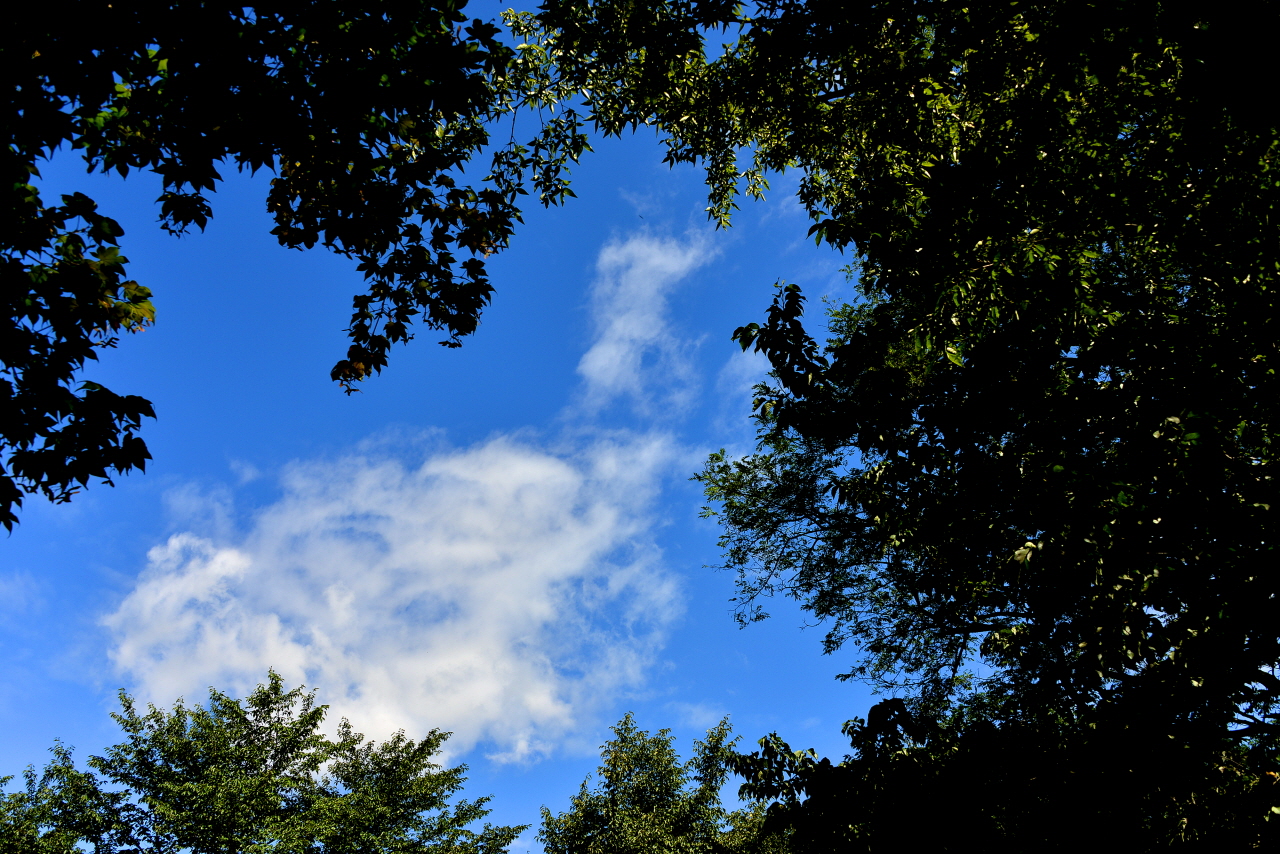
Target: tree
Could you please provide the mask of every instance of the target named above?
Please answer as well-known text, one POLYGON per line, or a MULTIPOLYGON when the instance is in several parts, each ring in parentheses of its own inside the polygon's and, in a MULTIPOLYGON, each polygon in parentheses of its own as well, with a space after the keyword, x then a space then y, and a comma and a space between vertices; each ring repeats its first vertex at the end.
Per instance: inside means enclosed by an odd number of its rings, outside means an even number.
MULTIPOLYGON (((827 651, 854 645, 864 655, 849 673, 901 697, 923 740, 903 748, 933 769, 988 768, 972 785, 1008 808, 1000 833, 1030 846, 1043 836, 1050 813, 1015 805, 1024 793, 1038 804, 1113 802, 1124 833, 1138 845, 1260 843, 1274 806, 1280 727, 1280 590, 1276 565, 1277 242, 1276 117, 1251 97, 1265 51, 1256 27, 1276 22, 1272 3, 1198 7, 1147 0, 1100 5, 1027 2, 762 2, 747 8, 712 0, 645 4, 548 0, 541 17, 522 20, 567 80, 590 95, 591 118, 607 133, 650 124, 667 136, 668 161, 706 164, 712 217, 726 224, 739 193, 760 194, 771 171, 796 170, 815 239, 851 253, 862 299, 833 309, 828 341, 806 329, 800 288, 783 286, 765 321, 740 327, 734 338, 770 357, 776 382, 757 390, 761 453, 740 461, 714 456, 701 477, 724 525, 727 564, 739 572, 744 620, 768 593, 790 594, 830 625, 827 651), (962 739, 988 762, 950 764, 962 739), (725 29, 737 36, 719 52, 706 41, 725 29), (1208 815, 1208 802, 1236 819, 1233 828, 1208 815), (1221 783, 1224 767, 1240 773, 1240 787, 1221 783)), ((873 774, 855 772, 844 805, 879 791, 873 774)))
POLYGON ((88 760, 90 770, 78 770, 67 747, 56 745, 53 760, 40 776, 28 768, 25 790, 6 795, 0 806, 0 852, 71 852, 88 843, 97 852, 327 852, 438 852, 442 854, 500 854, 525 828, 484 826, 479 832, 468 828, 487 814, 486 798, 449 804, 464 782, 465 766, 443 768, 431 761, 449 734, 434 730, 418 742, 399 732, 383 743, 367 742, 344 718, 333 741, 320 732, 326 709, 300 688, 285 691, 281 678, 275 672, 242 702, 212 689, 208 706, 189 708, 179 701, 170 713, 151 706, 141 714, 129 696, 121 691, 122 712, 114 715, 127 740, 88 760))
POLYGON ((0 160, 9 182, 0 256, 4 292, 0 323, 0 523, 12 530, 24 493, 40 492, 55 502, 66 501, 90 481, 143 468, 150 455, 137 431, 154 409, 143 397, 119 395, 79 375, 98 350, 156 320, 150 289, 127 278, 120 226, 80 192, 46 205, 39 190, 39 163, 57 154, 80 154, 90 171, 151 171, 161 176, 160 227, 176 236, 206 225, 213 212, 208 200, 226 166, 274 172, 267 200, 280 244, 292 248, 323 247, 357 261, 367 289, 354 298, 349 351, 331 373, 345 390, 384 367, 391 344, 411 339, 413 322, 444 332, 446 347, 473 331, 492 291, 483 259, 504 246, 520 214, 517 200, 530 183, 547 205, 570 193, 560 167, 585 148, 585 137, 563 134, 495 147, 488 176, 468 186, 458 173, 489 144, 487 121, 524 103, 516 94, 536 91, 507 85, 521 70, 493 24, 464 18, 465 0, 361 0, 337 4, 306 1, 265 4, 148 2, 123 4, 94 0, 19 8, 12 14, 0 62, 13 89, 4 122, 9 140, 0 160))
POLYGON ((613 728, 616 737, 603 746, 598 787, 589 790, 585 780, 568 811, 555 816, 544 806, 538 838, 548 854, 647 854, 658 851, 686 854, 745 851, 780 854, 786 850, 784 840, 761 833, 763 814, 757 806, 730 812, 720 804, 720 791, 728 776, 727 763, 733 743, 727 719, 708 731, 706 740, 695 742, 694 756, 682 765, 673 747, 673 737, 667 729, 652 735, 637 728, 630 713, 613 728))
POLYGON ((902 698, 891 698, 872 706, 866 722, 856 717, 844 725, 853 751, 840 759, 819 758, 812 750, 795 750, 775 733, 760 740, 758 751, 732 758, 731 769, 745 779, 739 795, 768 805, 762 831, 787 837, 793 852, 874 851, 890 846, 925 851, 969 851, 996 847, 1016 851, 1078 851, 1090 845, 1108 850, 1165 851, 1267 850, 1276 847, 1275 773, 1259 772, 1259 757, 1229 744, 1210 761, 1194 753, 1196 746, 1172 742, 1167 734, 1146 730, 1139 720, 1126 731, 1091 731, 1086 727, 1030 725, 1020 720, 995 721, 973 713, 941 723, 914 719, 902 698))

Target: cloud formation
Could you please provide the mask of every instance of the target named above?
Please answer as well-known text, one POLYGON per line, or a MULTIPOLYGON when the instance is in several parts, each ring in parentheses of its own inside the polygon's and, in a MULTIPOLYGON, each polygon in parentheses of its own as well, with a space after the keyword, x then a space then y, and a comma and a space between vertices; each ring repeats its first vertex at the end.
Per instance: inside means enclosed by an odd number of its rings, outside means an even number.
POLYGON ((333 710, 380 738, 401 727, 420 733, 434 726, 452 730, 454 753, 486 741, 508 758, 525 759, 544 752, 604 698, 639 680, 678 606, 673 584, 644 535, 656 485, 671 456, 667 442, 653 436, 613 442, 600 440, 573 460, 502 438, 465 450, 435 455, 414 468, 393 459, 349 458, 294 467, 286 477, 284 498, 259 515, 249 535, 233 546, 182 533, 151 550, 149 567, 106 624, 117 640, 111 656, 149 698, 202 700, 207 686, 245 691, 274 667, 291 682, 318 686, 333 710))
POLYGON ((8 572, 0 575, 0 624, 4 624, 12 617, 16 617, 33 608, 40 602, 39 587, 33 578, 26 572, 8 572))
POLYGON ((583 379, 583 403, 588 411, 597 410, 618 399, 626 399, 642 414, 651 415, 658 409, 683 408, 691 392, 695 373, 686 353, 689 345, 672 333, 667 305, 669 296, 676 283, 714 257, 707 237, 696 234, 684 241, 641 234, 605 245, 597 260, 597 277, 592 286, 592 318, 596 334, 593 344, 579 361, 578 372, 583 379))
POLYGON ((181 532, 150 551, 148 565, 117 609, 103 620, 115 643, 108 654, 142 699, 166 705, 180 695, 199 703, 210 686, 242 695, 273 667, 291 683, 315 687, 331 709, 377 739, 402 728, 418 736, 434 726, 454 732, 449 749, 454 756, 481 744, 497 758, 523 760, 547 754, 575 731, 594 726, 593 714, 642 681, 681 605, 673 576, 665 571, 651 533, 656 526, 655 501, 668 474, 684 468, 683 450, 658 426, 645 433, 612 433, 597 425, 593 412, 614 401, 667 409, 693 380, 682 342, 670 332, 666 300, 677 281, 709 257, 703 239, 684 242, 641 235, 603 248, 591 294, 596 337, 580 364, 581 402, 568 410, 565 437, 551 444, 500 436, 468 448, 431 453, 412 462, 393 448, 294 465, 283 476, 284 496, 255 516, 244 534, 228 522, 227 495, 214 495, 201 512, 199 496, 184 491, 173 499, 186 516, 211 519, 212 538, 181 532))

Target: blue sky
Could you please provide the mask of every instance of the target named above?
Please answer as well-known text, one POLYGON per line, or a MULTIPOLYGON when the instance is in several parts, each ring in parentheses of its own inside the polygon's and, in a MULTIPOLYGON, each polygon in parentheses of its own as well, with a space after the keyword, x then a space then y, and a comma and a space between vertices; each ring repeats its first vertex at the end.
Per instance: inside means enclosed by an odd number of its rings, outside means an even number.
POLYGON ((103 356, 84 377, 154 400, 159 418, 144 428, 155 461, 113 488, 95 486, 63 507, 29 499, 19 528, 0 545, 0 775, 43 763, 56 737, 88 756, 119 739, 109 715, 119 688, 160 705, 203 698, 210 685, 241 695, 275 668, 372 737, 450 729, 450 761, 470 764, 469 796, 492 794, 496 822, 536 824, 540 805, 561 810, 597 761, 609 727, 630 709, 642 728, 673 728, 682 749, 726 713, 747 743, 775 729, 795 746, 842 754, 841 721, 867 711, 866 690, 833 680, 847 661, 821 655, 821 629, 800 630, 804 617, 787 602, 770 603, 776 618, 740 631, 731 619, 732 577, 717 570, 716 527, 698 516, 701 493, 689 479, 710 451, 750 449, 749 387, 764 374, 760 358, 741 354, 728 336, 737 325, 761 319, 777 279, 802 283, 810 297, 847 294, 842 257, 806 239, 806 220, 785 177, 763 203, 745 204, 729 231, 709 227, 700 172, 663 166, 656 141, 644 136, 601 141, 575 172, 577 198, 561 209, 530 209, 509 250, 490 260, 496 295, 478 332, 459 350, 441 349, 430 332, 394 352, 389 369, 348 398, 327 377, 342 352, 351 296, 362 284, 351 263, 320 250, 293 253, 276 246, 264 208, 266 176, 229 175, 213 199, 215 216, 206 233, 174 240, 155 226, 158 185, 150 176, 86 176, 78 161, 63 156, 44 170, 43 193, 85 191, 124 226, 130 276, 154 290, 159 322, 103 356))

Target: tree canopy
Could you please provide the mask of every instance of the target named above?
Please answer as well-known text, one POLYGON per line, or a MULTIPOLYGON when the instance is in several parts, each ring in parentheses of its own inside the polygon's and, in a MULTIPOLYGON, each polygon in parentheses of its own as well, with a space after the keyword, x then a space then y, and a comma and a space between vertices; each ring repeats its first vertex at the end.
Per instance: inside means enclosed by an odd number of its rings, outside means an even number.
MULTIPOLYGON (((1277 119, 1248 96, 1267 48, 1240 20, 1276 23, 1273 4, 1200 7, 1146 0, 1108 4, 903 2, 583 3, 548 1, 541 16, 523 19, 565 78, 590 96, 591 118, 608 133, 648 124, 667 136, 668 160, 706 165, 712 217, 726 222, 740 194, 762 193, 770 173, 794 170, 815 239, 850 253, 860 299, 831 309, 826 331, 806 325, 802 289, 787 284, 762 322, 739 327, 734 337, 769 356, 776 381, 757 390, 761 452, 742 461, 713 456, 702 477, 725 529, 726 562, 740 573, 744 620, 758 616, 761 595, 788 593, 829 624, 828 651, 851 645, 861 654, 850 673, 908 701, 903 711, 926 746, 987 732, 1002 756, 1038 756, 1041 768, 1025 767, 991 789, 1025 793, 1031 779, 1064 781, 1079 804, 1116 796, 1132 839, 1210 844, 1223 827, 1197 807, 1232 788, 1236 831, 1256 842, 1275 804, 1280 692, 1275 487, 1277 216, 1277 119), (1240 775, 1240 790, 1214 782, 1225 767, 1240 775)), ((1036 811, 1012 809, 1002 833, 1034 843, 1036 811)), ((863 773, 853 799, 879 786, 863 773)))
POLYGON ((585 780, 567 812, 555 816, 544 806, 538 838, 548 854, 647 854, 658 851, 676 854, 726 854, 737 851, 780 854, 786 851, 784 838, 763 833, 763 811, 757 806, 731 811, 721 806, 720 793, 728 777, 728 764, 734 742, 727 719, 707 732, 705 740, 695 742, 693 757, 681 764, 669 729, 652 734, 637 727, 630 713, 612 729, 616 737, 602 746, 602 764, 597 772, 597 785, 589 790, 585 780))
POLYGON ((67 141, 101 168, 154 168, 169 182, 161 209, 173 231, 199 224, 214 161, 276 168, 271 200, 286 245, 324 244, 359 259, 371 289, 357 298, 352 350, 334 373, 346 385, 378 369, 415 316, 455 337, 468 332, 489 293, 482 256, 506 240, 526 174, 547 202, 564 197, 560 167, 584 148, 584 127, 612 134, 653 126, 665 137, 668 161, 706 167, 711 218, 727 225, 740 195, 762 195, 772 174, 792 170, 816 240, 848 252, 860 296, 813 327, 799 285, 783 285, 763 321, 739 327, 735 339, 768 355, 775 380, 757 390, 758 453, 740 460, 714 456, 701 476, 725 529, 726 563, 739 573, 744 620, 762 617, 761 596, 789 594, 830 625, 827 650, 856 649, 850 672, 904 702, 867 723, 848 763, 824 766, 768 746, 741 770, 788 815, 791 792, 846 810, 830 825, 860 846, 891 827, 854 819, 853 804, 955 790, 990 793, 990 831, 1024 847, 1069 844, 1053 805, 1071 803, 1137 845, 1261 845, 1271 838, 1280 774, 1280 591, 1275 571, 1278 233, 1277 120, 1255 97, 1277 11, 1271 2, 1199 6, 1154 0, 1069 4, 1020 0, 878 2, 547 0, 538 13, 507 16, 522 44, 507 51, 484 24, 461 30, 455 5, 413 6, 422 27, 393 26, 390 6, 305 7, 323 23, 303 25, 289 10, 199 9, 211 22, 195 36, 164 29, 166 4, 125 20, 122 52, 101 50, 36 20, 5 54, 19 84, 22 137, 10 150, 21 241, 6 255, 22 286, 7 384, 31 433, 7 432, 11 485, 65 499, 75 484, 145 459, 132 434, 148 406, 87 385, 76 398, 68 379, 112 333, 151 321, 148 292, 123 280, 113 224, 79 196, 46 210, 29 180, 36 161, 67 141), (532 146, 502 149, 489 189, 459 188, 450 174, 484 145, 484 118, 532 101, 561 107, 532 146), (249 111, 289 103, 280 137, 260 146, 249 111), (234 70, 255 86, 225 88, 234 70))
POLYGON ((137 432, 154 407, 142 397, 115 393, 79 375, 98 350, 156 320, 151 291, 127 277, 119 224, 81 192, 48 202, 41 197, 39 164, 55 156, 81 156, 91 172, 153 172, 161 177, 160 227, 176 235, 204 226, 213 214, 208 198, 227 168, 273 173, 266 201, 280 244, 292 248, 324 247, 356 261, 367 287, 354 297, 349 350, 331 372, 345 390, 384 367, 391 344, 412 338, 414 322, 443 333, 446 347, 473 331, 492 291, 484 259, 505 245, 520 212, 516 201, 530 183, 547 205, 569 193, 559 166, 586 146, 583 137, 548 134, 553 141, 488 148, 490 119, 513 108, 513 52, 501 42, 497 25, 464 17, 465 0, 366 0, 336 5, 308 0, 260 5, 162 2, 118 3, 95 1, 24 6, 13 13, 0 61, 13 88, 6 115, 7 226, 0 240, 4 287, 0 358, 0 523, 11 529, 25 492, 64 502, 90 481, 142 468, 150 455, 137 432), (483 151, 492 151, 489 173, 477 182, 462 181, 460 171, 483 151))
POLYGON ((142 713, 122 690, 121 712, 113 715, 127 739, 88 761, 89 771, 76 768, 70 750, 59 744, 43 774, 27 769, 24 790, 0 796, 0 852, 70 854, 86 843, 96 852, 227 854, 257 852, 436 852, 440 854, 502 854, 524 828, 484 826, 480 831, 469 828, 487 814, 487 798, 449 803, 463 785, 466 767, 442 768, 432 761, 449 735, 435 730, 417 742, 398 732, 382 743, 368 742, 343 719, 333 741, 320 732, 326 709, 300 688, 287 690, 275 672, 243 701, 211 689, 208 706, 186 707, 180 700, 170 712, 153 707, 142 713))

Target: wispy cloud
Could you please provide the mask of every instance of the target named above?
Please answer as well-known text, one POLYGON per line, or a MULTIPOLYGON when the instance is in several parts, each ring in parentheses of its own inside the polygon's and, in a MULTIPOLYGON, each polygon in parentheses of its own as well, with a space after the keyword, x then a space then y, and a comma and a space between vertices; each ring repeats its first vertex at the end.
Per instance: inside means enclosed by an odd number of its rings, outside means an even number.
POLYGON ((682 725, 694 729, 708 730, 712 728, 728 715, 728 711, 719 706, 703 702, 694 703, 682 702, 668 702, 667 707, 676 717, 682 725))
POLYGON ((433 726, 454 732, 449 748, 456 755, 480 744, 498 759, 535 759, 597 724, 597 713, 643 681, 683 600, 654 543, 657 497, 670 474, 686 475, 688 453, 658 425, 638 434, 605 430, 595 416, 610 402, 668 407, 694 380, 682 343, 671 331, 666 302, 673 286, 709 256, 704 239, 683 241, 640 235, 604 247, 592 291, 595 339, 580 364, 581 396, 568 411, 563 436, 548 442, 502 435, 464 449, 446 450, 399 441, 371 442, 353 456, 295 464, 283 476, 283 496, 238 530, 230 522, 229 494, 179 491, 171 501, 176 516, 192 520, 190 529, 153 548, 135 586, 104 622, 114 641, 109 656, 142 698, 166 704, 181 695, 198 702, 209 686, 241 692, 251 689, 272 666, 290 681, 316 687, 331 710, 377 738, 401 728, 420 734, 433 726))
POLYGON ((686 475, 689 451, 659 429, 628 433, 603 429, 598 416, 613 402, 644 411, 675 406, 696 384, 685 343, 672 332, 666 304, 674 286, 711 255, 705 238, 673 239, 640 234, 603 247, 590 293, 595 335, 579 366, 581 388, 561 421, 563 435, 546 441, 499 436, 460 450, 393 437, 369 441, 350 457, 296 463, 284 472, 282 497, 236 529, 230 489, 177 489, 170 497, 170 514, 187 529, 154 548, 135 586, 103 621, 114 640, 109 656, 140 697, 165 705, 181 695, 197 703, 209 687, 246 692, 273 667, 289 681, 319 690, 320 700, 376 738, 400 729, 421 734, 432 727, 452 731, 451 753, 462 753, 479 744, 496 757, 520 761, 546 754, 600 723, 598 713, 642 683, 682 605, 675 578, 665 570, 652 534, 661 522, 654 505, 669 474, 686 475))
POLYGON ((695 374, 687 354, 689 344, 672 333, 667 301, 674 285, 714 257, 708 238, 696 233, 685 241, 642 234, 605 245, 598 258, 596 279, 592 287, 592 316, 597 336, 577 367, 583 379, 582 399, 586 412, 597 411, 621 397, 642 413, 683 408, 693 391, 695 374))
POLYGON ((28 572, 9 572, 0 575, 0 624, 6 623, 10 618, 19 616, 41 604, 40 587, 28 572))
POLYGON ((180 694, 200 700, 207 685, 246 690, 273 666, 290 680, 322 688, 322 700, 372 733, 440 727, 454 731, 454 752, 486 741, 510 759, 538 755, 597 708, 598 700, 640 680, 670 618, 678 613, 673 586, 646 537, 651 499, 671 450, 661 438, 643 437, 627 442, 597 442, 572 460, 506 439, 436 456, 413 468, 393 459, 351 458, 295 466, 286 477, 284 497, 257 517, 249 534, 231 545, 181 533, 155 549, 135 589, 105 622, 117 640, 111 656, 120 669, 132 675, 143 695, 167 703, 180 694))

